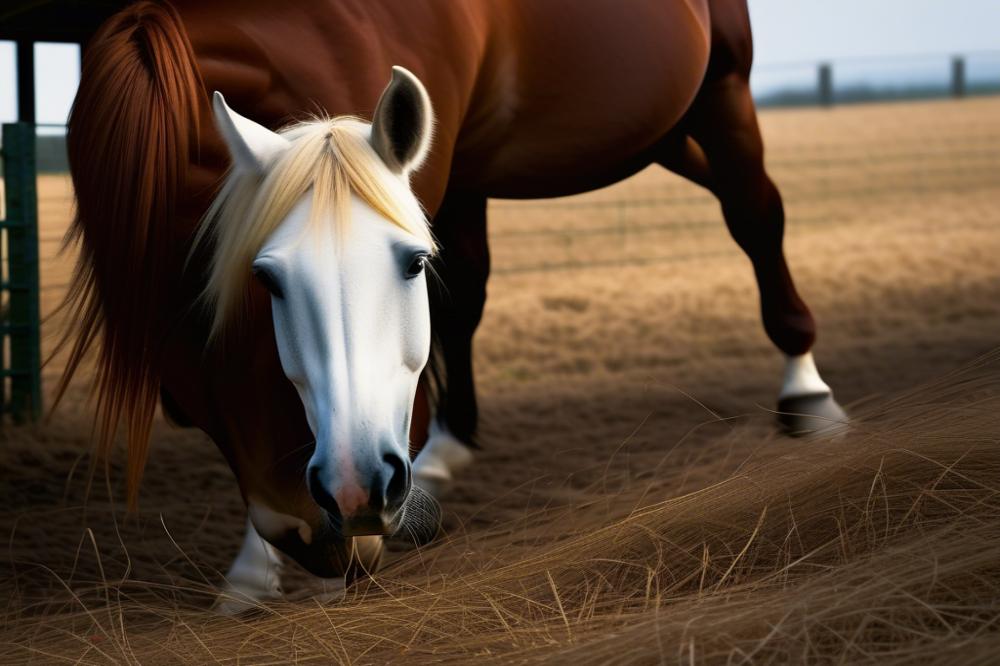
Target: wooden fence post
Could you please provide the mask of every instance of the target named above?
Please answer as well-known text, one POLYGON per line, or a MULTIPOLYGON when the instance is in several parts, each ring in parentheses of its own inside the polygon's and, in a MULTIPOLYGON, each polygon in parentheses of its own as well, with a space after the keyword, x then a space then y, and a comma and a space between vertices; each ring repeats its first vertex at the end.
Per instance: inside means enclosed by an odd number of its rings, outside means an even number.
POLYGON ((833 84, 832 65, 829 63, 820 63, 818 67, 818 100, 820 105, 825 106, 831 106, 833 103, 833 84))
POLYGON ((966 75, 965 58, 961 56, 954 56, 951 62, 951 95, 955 98, 963 98, 966 94, 966 75))

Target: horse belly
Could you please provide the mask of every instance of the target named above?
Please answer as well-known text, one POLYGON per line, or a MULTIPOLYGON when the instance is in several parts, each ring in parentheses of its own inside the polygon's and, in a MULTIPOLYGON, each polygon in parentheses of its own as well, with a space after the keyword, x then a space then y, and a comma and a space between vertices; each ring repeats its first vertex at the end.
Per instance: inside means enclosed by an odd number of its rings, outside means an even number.
POLYGON ((627 3, 581 3, 570 0, 529 0, 519 3, 506 58, 498 57, 490 64, 499 69, 491 98, 478 101, 456 149, 453 176, 458 187, 467 184, 494 197, 529 198, 567 195, 607 185, 634 173, 652 161, 655 146, 678 121, 693 100, 703 78, 709 57, 708 14, 703 0, 667 0, 627 3))

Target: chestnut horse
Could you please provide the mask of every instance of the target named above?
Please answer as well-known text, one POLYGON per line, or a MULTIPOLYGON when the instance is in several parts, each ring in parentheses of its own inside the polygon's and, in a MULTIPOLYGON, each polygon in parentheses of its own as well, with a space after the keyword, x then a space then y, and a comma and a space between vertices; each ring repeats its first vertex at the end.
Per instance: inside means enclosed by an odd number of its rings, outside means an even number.
MULTIPOLYGON (((436 116, 434 143, 411 187, 431 219, 441 256, 435 267, 444 288, 431 290, 430 315, 438 351, 418 397, 412 436, 417 443, 430 438, 414 464, 416 480, 436 487, 470 458, 478 420, 471 362, 472 339, 483 310, 489 266, 486 227, 486 199, 563 196, 612 184, 655 162, 707 188, 720 200, 728 229, 754 265, 766 333, 787 360, 780 409, 837 421, 844 418, 809 354, 816 332, 810 311, 796 291, 782 249, 784 219, 781 198, 764 169, 762 144, 748 82, 753 48, 745 0, 632 0, 623 4, 566 0, 386 0, 338 0, 277 4, 269 0, 174 1, 170 3, 139 2, 109 18, 85 49, 82 79, 69 124, 68 145, 78 205, 73 231, 82 241, 81 263, 70 295, 77 317, 76 341, 67 378, 94 341, 101 341, 97 380, 99 446, 106 449, 121 423, 127 434, 130 499, 134 504, 158 397, 172 420, 203 429, 224 453, 255 516, 240 558, 244 563, 265 566, 274 556, 255 531, 319 576, 343 575, 350 565, 343 555, 350 538, 332 528, 330 490, 308 483, 305 472, 317 448, 301 396, 282 368, 267 284, 248 280, 244 318, 218 342, 207 343, 213 320, 199 307, 211 252, 191 249, 201 221, 230 162, 230 150, 213 126, 210 91, 223 92, 231 105, 263 128, 274 129, 311 110, 371 118, 392 65, 402 65, 423 82, 436 116)), ((356 479, 362 496, 371 497, 375 476, 356 479)), ((419 128, 402 125, 393 131, 404 140, 419 128)), ((262 583, 244 585, 248 595, 264 596, 262 583)))

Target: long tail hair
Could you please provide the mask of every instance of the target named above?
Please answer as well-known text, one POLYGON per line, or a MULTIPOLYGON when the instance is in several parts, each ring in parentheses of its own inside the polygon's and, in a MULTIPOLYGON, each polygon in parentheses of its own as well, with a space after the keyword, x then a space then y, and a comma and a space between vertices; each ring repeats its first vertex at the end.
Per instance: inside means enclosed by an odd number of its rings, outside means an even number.
POLYGON ((80 257, 63 308, 72 324, 56 351, 71 342, 71 352, 56 394, 57 404, 91 346, 100 342, 94 388, 96 396, 95 443, 98 454, 106 456, 122 423, 126 429, 128 454, 127 471, 129 507, 135 508, 159 391, 162 343, 170 314, 172 255, 177 253, 170 227, 188 170, 191 151, 198 138, 198 111, 205 95, 188 37, 176 11, 167 3, 143 1, 130 6, 108 20, 90 42, 85 53, 79 90, 68 123, 68 156, 78 206, 66 243, 80 242, 80 257))

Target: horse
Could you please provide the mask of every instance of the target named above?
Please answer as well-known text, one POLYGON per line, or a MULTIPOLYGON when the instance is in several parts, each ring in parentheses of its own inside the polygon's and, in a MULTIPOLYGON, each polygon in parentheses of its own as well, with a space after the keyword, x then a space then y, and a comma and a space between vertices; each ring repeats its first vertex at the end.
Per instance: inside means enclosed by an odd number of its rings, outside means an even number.
POLYGON ((493 0, 441 3, 430 0, 347 0, 277 5, 267 0, 143 1, 113 14, 88 43, 66 138, 78 207, 70 235, 81 243, 80 261, 67 300, 76 323, 62 391, 87 352, 98 340, 96 447, 106 453, 120 427, 126 431, 128 502, 134 508, 157 403, 171 421, 207 432, 232 467, 249 514, 244 544, 227 576, 231 591, 259 600, 274 594, 275 546, 315 575, 357 577, 377 566, 382 536, 404 529, 429 539, 434 509, 421 487, 438 492, 474 456, 478 414, 472 367, 472 339, 482 315, 490 266, 486 227, 486 199, 563 196, 603 187, 656 163, 710 190, 721 203, 726 225, 754 267, 765 331, 786 362, 777 405, 793 429, 846 418, 812 360, 816 323, 794 285, 782 248, 784 216, 780 194, 764 169, 762 142, 748 85, 753 42, 745 0, 634 0, 627 5, 559 0, 493 0), (326 156, 280 189, 273 174, 301 142, 326 156), (273 131, 308 111, 373 120, 320 120, 273 131), (424 266, 430 261, 442 288, 427 288, 424 266), (430 219, 433 243, 418 218, 415 200, 430 219), (403 453, 406 429, 416 460, 403 453))

